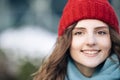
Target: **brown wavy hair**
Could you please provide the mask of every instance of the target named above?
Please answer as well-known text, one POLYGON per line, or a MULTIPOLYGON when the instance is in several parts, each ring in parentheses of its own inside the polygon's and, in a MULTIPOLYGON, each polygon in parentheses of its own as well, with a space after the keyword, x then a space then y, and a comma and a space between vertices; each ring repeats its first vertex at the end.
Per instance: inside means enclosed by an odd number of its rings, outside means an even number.
MULTIPOLYGON (((74 24, 68 28, 63 35, 63 36, 58 37, 57 41, 56 41, 54 49, 52 53, 44 62, 36 74, 34 78, 34 80, 64 80, 66 75, 67 67, 67 59, 70 55, 69 54, 69 48, 71 43, 72 37, 72 31, 76 24, 74 24)), ((115 31, 111 28, 110 27, 110 32, 112 44, 112 51, 118 55, 119 60, 120 62, 120 35, 115 31)))

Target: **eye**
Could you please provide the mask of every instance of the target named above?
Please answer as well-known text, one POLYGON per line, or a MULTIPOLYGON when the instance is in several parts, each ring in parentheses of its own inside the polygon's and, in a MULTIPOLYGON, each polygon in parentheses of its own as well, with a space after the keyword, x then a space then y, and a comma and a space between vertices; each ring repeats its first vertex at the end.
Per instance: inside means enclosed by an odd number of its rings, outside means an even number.
POLYGON ((78 31, 80 32, 75 32, 74 35, 82 35, 84 33, 82 32, 78 31))
POLYGON ((97 31, 98 35, 106 35, 108 33, 105 31, 98 31, 98 33, 97 31))

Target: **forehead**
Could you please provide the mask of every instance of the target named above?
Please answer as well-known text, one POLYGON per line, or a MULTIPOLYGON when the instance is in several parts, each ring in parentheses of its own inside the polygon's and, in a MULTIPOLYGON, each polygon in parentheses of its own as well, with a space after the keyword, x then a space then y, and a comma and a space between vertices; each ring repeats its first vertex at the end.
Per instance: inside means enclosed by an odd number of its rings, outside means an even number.
POLYGON ((78 22, 75 27, 77 28, 81 27, 86 28, 90 28, 103 27, 103 26, 107 28, 108 28, 108 25, 105 23, 99 20, 93 19, 84 19, 86 20, 82 20, 78 21, 78 22))

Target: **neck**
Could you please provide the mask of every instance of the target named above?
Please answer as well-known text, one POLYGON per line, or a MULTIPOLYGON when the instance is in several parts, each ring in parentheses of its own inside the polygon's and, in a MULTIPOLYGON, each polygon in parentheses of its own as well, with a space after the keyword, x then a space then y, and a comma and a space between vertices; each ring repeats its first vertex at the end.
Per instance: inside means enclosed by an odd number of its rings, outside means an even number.
POLYGON ((75 63, 77 67, 82 74, 87 77, 91 77, 93 74, 95 70, 95 68, 90 68, 82 65, 78 63, 75 63))

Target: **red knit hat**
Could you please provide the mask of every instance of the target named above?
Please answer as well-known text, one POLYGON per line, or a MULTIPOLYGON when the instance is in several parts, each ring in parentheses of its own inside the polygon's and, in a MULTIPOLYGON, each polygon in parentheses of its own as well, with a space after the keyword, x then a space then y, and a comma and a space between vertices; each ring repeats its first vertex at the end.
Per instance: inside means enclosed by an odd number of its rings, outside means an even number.
POLYGON ((119 23, 115 12, 111 5, 109 4, 108 0, 68 0, 68 1, 63 11, 63 13, 60 20, 58 32, 58 36, 62 36, 66 28, 73 24, 73 23, 77 22, 82 19, 97 19, 102 21, 106 23, 112 27, 115 31, 119 33, 119 23))

